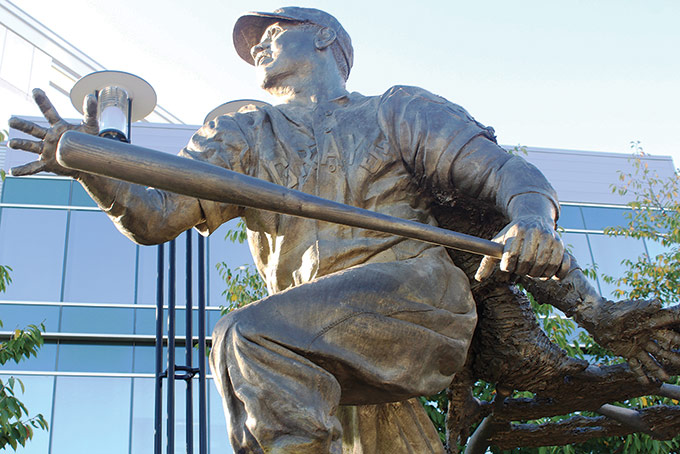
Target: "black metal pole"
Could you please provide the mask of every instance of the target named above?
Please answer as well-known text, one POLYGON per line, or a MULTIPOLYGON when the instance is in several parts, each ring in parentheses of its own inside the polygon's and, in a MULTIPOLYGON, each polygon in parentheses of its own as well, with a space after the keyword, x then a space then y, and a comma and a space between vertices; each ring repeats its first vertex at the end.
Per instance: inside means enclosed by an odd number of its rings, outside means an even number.
POLYGON ((163 336, 163 314, 164 292, 164 244, 158 245, 157 260, 157 279, 156 332, 155 355, 155 403, 154 426, 154 454, 162 454, 162 396, 163 336))
POLYGON ((186 454, 193 454, 193 396, 192 392, 193 376, 193 363, 192 359, 193 337, 192 328, 193 294, 192 275, 193 271, 192 262, 192 231, 190 229, 185 233, 186 237, 186 282, 185 286, 186 294, 186 324, 185 341, 186 377, 185 381, 186 385, 186 454))
POLYGON ((169 255, 168 260, 169 264, 168 287, 168 329, 167 382, 167 454, 174 454, 175 420, 175 292, 176 270, 176 247, 175 240, 171 240, 169 247, 169 255))
POLYGON ((206 371, 205 362, 206 354, 205 350, 206 344, 205 336, 206 332, 206 287, 205 270, 206 266, 205 261, 205 237, 198 235, 198 307, 198 358, 199 380, 199 454, 207 454, 207 402, 206 371))

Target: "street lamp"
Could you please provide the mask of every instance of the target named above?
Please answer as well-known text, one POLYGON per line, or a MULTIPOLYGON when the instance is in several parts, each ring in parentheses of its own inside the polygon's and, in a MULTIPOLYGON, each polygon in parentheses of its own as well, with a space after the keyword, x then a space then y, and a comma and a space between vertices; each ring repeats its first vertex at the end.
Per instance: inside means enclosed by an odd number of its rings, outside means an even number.
POLYGON ((79 112, 83 113, 83 102, 88 95, 93 94, 97 97, 98 107, 99 136, 130 143, 131 123, 142 119, 154 110, 157 99, 156 94, 151 85, 142 78, 126 72, 106 70, 95 72, 85 76, 78 80, 71 90, 70 97, 73 105, 79 112))

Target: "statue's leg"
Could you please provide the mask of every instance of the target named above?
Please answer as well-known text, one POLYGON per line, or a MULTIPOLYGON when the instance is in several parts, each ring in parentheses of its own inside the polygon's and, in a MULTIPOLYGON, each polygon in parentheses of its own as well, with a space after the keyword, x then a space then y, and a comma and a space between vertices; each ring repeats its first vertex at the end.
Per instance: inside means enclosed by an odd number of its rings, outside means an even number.
POLYGON ((230 440, 236 454, 260 454, 264 452, 280 454, 286 453, 315 454, 324 453, 341 454, 341 429, 339 423, 334 417, 340 397, 340 387, 333 376, 310 361, 270 339, 263 329, 258 329, 247 321, 239 321, 239 311, 221 318, 213 334, 213 347, 211 351, 211 367, 222 398, 229 429, 230 440))
POLYGON ((453 375, 463 365, 476 320, 476 314, 466 277, 444 255, 444 259, 435 251, 420 258, 407 261, 364 265, 331 275, 271 296, 223 317, 215 328, 211 364, 224 400, 230 424, 231 440, 237 453, 341 453, 341 431, 337 416, 338 404, 373 404, 403 400, 419 395, 435 393, 448 385, 453 375))

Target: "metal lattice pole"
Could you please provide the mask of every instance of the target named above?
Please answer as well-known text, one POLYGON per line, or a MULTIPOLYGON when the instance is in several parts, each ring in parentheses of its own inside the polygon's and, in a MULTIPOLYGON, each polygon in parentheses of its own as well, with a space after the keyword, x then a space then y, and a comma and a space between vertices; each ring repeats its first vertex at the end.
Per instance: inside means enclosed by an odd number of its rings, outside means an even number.
POLYGON ((199 454, 207 454, 207 399, 205 355, 206 306, 205 271, 205 239, 199 236, 197 251, 198 258, 197 279, 194 279, 192 231, 187 231, 186 236, 186 252, 185 305, 186 317, 185 346, 185 364, 176 364, 175 346, 176 342, 176 245, 175 240, 168 243, 167 271, 168 275, 167 282, 167 351, 165 360, 167 367, 163 371, 163 321, 164 315, 166 262, 164 252, 165 245, 159 245, 158 252, 157 299, 156 320, 156 359, 155 408, 154 439, 154 454, 161 454, 163 446, 163 404, 162 399, 163 379, 167 379, 166 438, 167 454, 175 454, 175 380, 184 380, 186 385, 186 454, 193 454, 193 422, 194 418, 193 403, 193 378, 198 378, 198 418, 199 454), (194 282, 197 282, 198 310, 198 367, 193 367, 193 302, 194 282))

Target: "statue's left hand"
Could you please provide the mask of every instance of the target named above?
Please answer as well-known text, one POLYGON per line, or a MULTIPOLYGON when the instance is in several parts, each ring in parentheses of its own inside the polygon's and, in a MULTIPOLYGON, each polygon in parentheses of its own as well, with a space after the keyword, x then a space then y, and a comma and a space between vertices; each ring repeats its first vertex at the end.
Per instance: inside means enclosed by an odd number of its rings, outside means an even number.
POLYGON ((652 380, 668 381, 670 377, 667 371, 668 366, 680 369, 680 335, 676 330, 680 325, 680 305, 663 308, 659 299, 654 300, 639 300, 616 302, 603 300, 598 304, 596 314, 589 322, 594 326, 589 330, 599 344, 627 360, 632 371, 637 375, 640 382, 647 384, 652 380))
POLYGON ((96 135, 98 132, 97 115, 97 100, 92 94, 84 100, 84 119, 80 125, 75 125, 67 122, 61 118, 48 98, 42 90, 34 88, 33 95, 34 100, 51 127, 45 128, 34 123, 17 117, 12 117, 9 122, 9 126, 32 136, 40 140, 11 139, 9 143, 10 148, 17 149, 39 154, 38 160, 11 169, 11 175, 16 176, 30 175, 45 171, 68 176, 77 176, 77 172, 62 166, 56 161, 56 151, 58 142, 65 131, 74 130, 96 135))
MULTIPOLYGON (((541 278, 549 278, 555 276, 562 278, 569 271, 569 258, 565 253, 564 246, 559 236, 553 227, 553 223, 542 216, 530 216, 522 216, 509 224, 492 240, 504 245, 503 255, 500 261, 500 271, 541 278)), ((499 260, 488 256, 482 260, 474 278, 480 281, 490 276, 499 260)))

